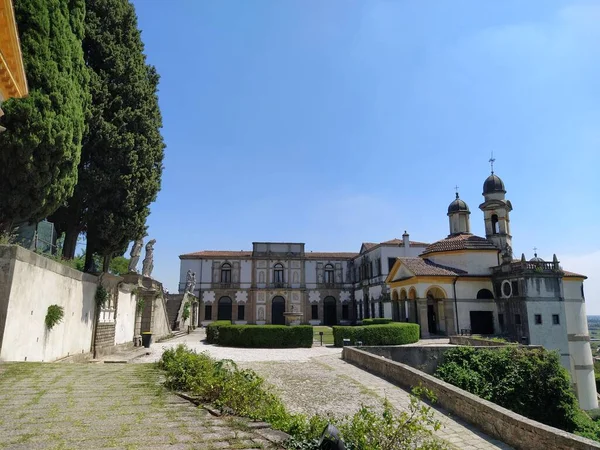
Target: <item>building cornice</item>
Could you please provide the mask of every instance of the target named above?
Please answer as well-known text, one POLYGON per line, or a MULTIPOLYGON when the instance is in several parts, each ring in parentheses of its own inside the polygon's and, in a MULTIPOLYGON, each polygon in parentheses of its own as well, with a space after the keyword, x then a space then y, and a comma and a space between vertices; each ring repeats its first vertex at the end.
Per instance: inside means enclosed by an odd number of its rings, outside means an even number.
POLYGON ((5 100, 12 97, 19 98, 26 96, 28 91, 17 26, 13 10, 12 0, 0 0, 0 91, 5 100))

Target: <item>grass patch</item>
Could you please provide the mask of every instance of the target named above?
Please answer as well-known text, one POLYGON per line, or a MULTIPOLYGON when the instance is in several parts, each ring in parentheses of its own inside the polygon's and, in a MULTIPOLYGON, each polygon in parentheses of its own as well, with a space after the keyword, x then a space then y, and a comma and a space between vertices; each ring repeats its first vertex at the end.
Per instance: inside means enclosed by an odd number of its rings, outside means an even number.
POLYGON ((313 339, 316 344, 321 342, 320 332, 323 332, 323 345, 334 345, 334 340, 333 331, 332 327, 326 326, 313 326, 314 333, 313 335, 313 339))

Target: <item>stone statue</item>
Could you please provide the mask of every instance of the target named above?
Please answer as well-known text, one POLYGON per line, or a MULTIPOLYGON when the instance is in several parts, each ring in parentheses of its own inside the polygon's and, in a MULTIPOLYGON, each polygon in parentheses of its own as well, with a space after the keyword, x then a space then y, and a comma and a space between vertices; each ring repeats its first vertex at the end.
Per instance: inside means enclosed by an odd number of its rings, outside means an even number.
POLYGON ((143 245, 143 239, 137 239, 132 247, 130 254, 130 259, 128 269, 129 273, 137 273, 137 266, 140 258, 141 252, 143 245))
POLYGON ((192 282, 192 274, 191 270, 188 270, 186 276, 186 283, 184 289, 184 293, 187 292, 191 292, 192 282))
POLYGON ((258 320, 260 321, 264 321, 265 319, 264 308, 259 308, 258 313, 258 320))
POLYGON ((196 276, 194 271, 191 276, 190 287, 189 291, 193 296, 194 292, 196 283, 196 276))
POLYGON ((146 244, 145 249, 145 257, 143 261, 142 274, 145 277, 150 277, 153 270, 153 246, 157 240, 153 239, 146 244))

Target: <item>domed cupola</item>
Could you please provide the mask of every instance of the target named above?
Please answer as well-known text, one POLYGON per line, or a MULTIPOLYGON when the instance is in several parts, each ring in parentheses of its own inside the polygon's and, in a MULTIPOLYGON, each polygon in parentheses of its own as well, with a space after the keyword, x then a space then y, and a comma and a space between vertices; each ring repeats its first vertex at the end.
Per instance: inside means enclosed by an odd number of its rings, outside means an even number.
POLYGON ((459 196, 457 191, 455 200, 448 205, 448 212, 450 228, 450 235, 456 235, 466 233, 470 233, 470 222, 469 215, 471 214, 468 206, 459 196))
POLYGON ((537 252, 535 252, 534 255, 534 257, 530 259, 530 262, 544 262, 544 260, 538 256, 537 252))
POLYGON ((463 200, 459 198, 459 195, 457 191, 455 201, 451 202, 448 208, 448 215, 449 215, 456 212, 465 212, 470 213, 470 211, 467 204, 463 200))
POLYGON ((506 192, 504 184, 502 180, 497 175, 492 172, 492 173, 485 181, 483 185, 483 195, 497 193, 501 193, 505 194, 506 192))

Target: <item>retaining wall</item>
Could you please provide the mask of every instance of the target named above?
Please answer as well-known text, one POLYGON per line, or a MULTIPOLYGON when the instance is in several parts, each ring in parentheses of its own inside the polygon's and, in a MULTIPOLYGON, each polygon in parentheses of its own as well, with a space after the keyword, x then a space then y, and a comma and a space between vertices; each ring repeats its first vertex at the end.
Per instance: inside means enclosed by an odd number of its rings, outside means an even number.
POLYGON ((98 278, 71 268, 18 246, 0 245, 0 361, 52 361, 69 356, 90 353, 95 316, 95 296, 98 278), (49 330, 45 327, 45 319, 49 306, 54 304, 64 307, 64 316, 62 321, 49 330))
POLYGON ((508 444, 519 450, 583 450, 600 449, 600 443, 574 435, 532 420, 501 407, 409 366, 353 347, 344 347, 342 354, 343 359, 408 389, 420 385, 430 390, 436 395, 438 404, 448 411, 472 424, 487 434, 508 444))

